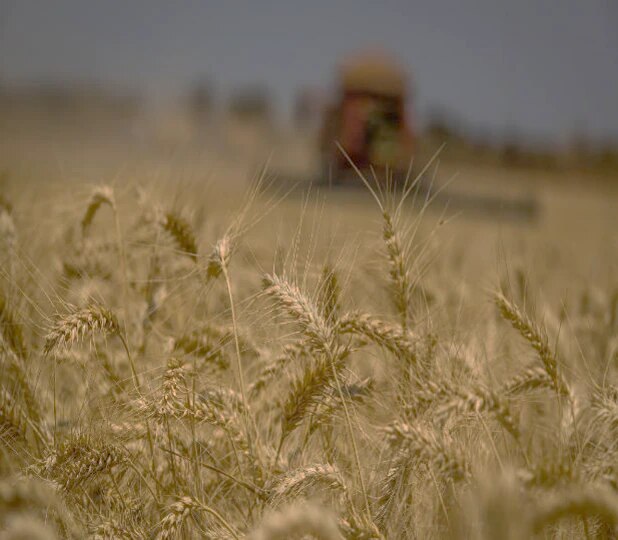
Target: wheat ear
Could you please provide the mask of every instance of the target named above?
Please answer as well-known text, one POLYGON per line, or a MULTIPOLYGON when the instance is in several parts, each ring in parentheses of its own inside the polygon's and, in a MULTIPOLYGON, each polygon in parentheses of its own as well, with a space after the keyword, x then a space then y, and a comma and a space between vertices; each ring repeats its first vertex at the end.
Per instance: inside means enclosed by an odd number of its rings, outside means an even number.
POLYGON ((287 540, 293 538, 314 538, 322 540, 343 540, 334 517, 326 509, 308 504, 294 506, 288 506, 276 512, 266 516, 259 526, 248 535, 247 540, 287 540))
POLYGON ((388 443, 392 447, 403 447, 410 450, 412 458, 420 463, 431 467, 445 476, 454 480, 460 480, 466 478, 469 474, 469 465, 453 451, 449 442, 445 438, 438 436, 434 429, 424 424, 410 424, 405 422, 395 421, 384 429, 388 443))
POLYGON ((416 425, 403 422, 395 421, 384 429, 388 445, 395 451, 387 472, 379 485, 378 508, 376 518, 378 525, 384 525, 391 512, 393 503, 398 487, 405 479, 414 464, 422 465, 438 473, 443 477, 456 481, 464 479, 469 475, 469 468, 467 463, 453 451, 450 445, 432 429, 425 425, 416 425))
POLYGON ((498 393, 501 394, 512 396, 539 389, 544 388, 554 389, 554 382, 543 367, 533 366, 526 369, 520 374, 513 377, 504 383, 498 393))
POLYGON ((592 413, 593 422, 601 422, 608 429, 610 436, 618 425, 618 387, 611 385, 604 387, 598 387, 594 388, 590 399, 590 409, 592 413))
POLYGON ((121 464, 127 462, 126 453, 119 447, 103 441, 96 441, 85 435, 78 435, 58 445, 38 466, 39 473, 44 477, 58 483, 66 492, 78 487, 88 480, 121 464))
POLYGON ((26 342, 22 330, 22 326, 18 321, 13 310, 9 306, 4 296, 0 293, 0 330, 1 336, 4 340, 19 358, 24 359, 27 357, 27 351, 26 342))
POLYGON ((276 504, 288 499, 297 497, 310 487, 318 484, 326 486, 330 489, 346 491, 345 485, 340 471, 336 466, 329 464, 317 464, 298 469, 288 472, 274 480, 269 488, 271 500, 276 504))
POLYGON ((160 226, 173 238, 181 252, 195 262, 198 260, 198 251, 196 237, 191 226, 188 221, 181 216, 173 212, 168 212, 161 217, 160 222, 160 226))
POLYGON ((337 319, 341 309, 340 302, 341 291, 337 274, 335 270, 330 265, 324 265, 320 277, 318 288, 319 293, 318 298, 318 303, 325 318, 332 321, 337 319))
POLYGON ((594 488, 590 487, 586 489, 570 490, 561 492, 540 506, 533 518, 533 531, 537 534, 541 533, 545 527, 563 518, 574 517, 585 519, 589 517, 597 517, 615 534, 618 524, 618 499, 615 494, 600 486, 594 488))
POLYGON ((93 338, 96 334, 107 335, 119 335, 119 327, 117 319, 113 313, 100 305, 93 305, 87 308, 74 311, 58 319, 46 336, 44 351, 45 356, 61 351, 70 349, 74 344, 82 341, 87 337, 93 338))
POLYGON ((502 399, 495 393, 487 388, 478 386, 470 390, 459 389, 457 396, 450 400, 438 409, 437 414, 439 419, 446 420, 454 410, 460 413, 477 413, 486 412, 490 414, 517 440, 519 436, 519 432, 515 422, 510 412, 507 402, 502 399))
POLYGON ((296 358, 309 356, 310 352, 302 339, 296 343, 288 344, 283 347, 283 352, 265 365, 260 370, 248 388, 249 394, 255 396, 265 388, 271 380, 281 372, 287 363, 296 358))
POLYGON ((199 511, 205 512, 213 516, 220 525, 224 527, 235 540, 241 540, 238 534, 235 530, 217 511, 194 498, 187 496, 183 496, 170 506, 169 511, 162 521, 157 536, 157 540, 168 540, 176 537, 183 524, 192 512, 199 511))
POLYGON ((310 301, 298 287, 284 278, 274 274, 264 276, 265 293, 274 299, 277 303, 286 313, 290 317, 300 325, 305 335, 315 349, 329 355, 333 353, 335 334, 333 326, 328 323, 314 303, 310 301))
POLYGON ((382 235, 386 248, 389 264, 389 271, 392 289, 393 301, 401 320, 401 324, 403 328, 407 328, 410 314, 411 280, 407 266, 406 255, 397 230, 397 225, 390 212, 384 207, 382 214, 383 220, 383 226, 382 235))
POLYGON ((525 314, 514 304, 510 301, 501 293, 495 294, 495 301, 503 318, 511 324, 536 352, 544 368, 551 380, 553 387, 558 394, 568 394, 568 386, 559 372, 558 363, 555 355, 550 349, 546 333, 539 327, 525 314))
POLYGON ((371 315, 357 312, 352 312, 341 317, 339 321, 339 331, 342 333, 351 333, 361 336, 382 347, 388 350, 397 356, 406 360, 406 362, 413 363, 417 362, 417 356, 414 338, 413 334, 403 328, 399 325, 385 322, 371 315))
POLYGON ((105 186, 100 186, 94 189, 81 222, 82 235, 86 235, 95 216, 101 205, 106 204, 110 206, 115 212, 116 206, 113 190, 110 186, 103 185, 105 186))

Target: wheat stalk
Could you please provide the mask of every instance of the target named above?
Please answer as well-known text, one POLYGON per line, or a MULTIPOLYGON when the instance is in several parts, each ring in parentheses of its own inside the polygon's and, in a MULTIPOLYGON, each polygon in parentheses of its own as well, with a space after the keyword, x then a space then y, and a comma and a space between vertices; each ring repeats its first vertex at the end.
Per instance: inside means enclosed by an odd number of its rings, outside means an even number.
POLYGON ((271 380, 279 374, 290 361, 300 357, 305 357, 310 354, 303 340, 293 344, 288 344, 283 347, 283 352, 265 365, 260 370, 248 388, 249 395, 255 396, 265 389, 271 380))
POLYGON ((341 333, 351 333, 361 336, 386 349, 409 363, 415 363, 417 360, 415 337, 408 331, 396 324, 388 323, 381 320, 371 315, 364 313, 354 312, 342 316, 339 321, 338 328, 341 333))
POLYGON ((394 452, 388 471, 379 484, 378 509, 376 515, 376 522, 383 526, 391 514, 394 499, 397 493, 398 486, 405 481, 411 466, 420 465, 427 467, 442 477, 452 481, 457 481, 465 479, 469 476, 469 465, 453 451, 452 445, 445 439, 437 435, 434 430, 426 425, 395 421, 387 426, 384 431, 388 445, 394 452))
POLYGON ((125 453, 120 447, 101 441, 96 442, 90 437, 86 435, 79 435, 60 444, 43 460, 37 466, 40 475, 57 483, 66 491, 75 489, 94 477, 115 467, 127 461, 127 457, 125 453))
POLYGON ((543 367, 533 366, 526 369, 521 373, 511 378, 503 384, 498 394, 514 396, 531 391, 544 388, 554 389, 554 384, 552 379, 543 367))
POLYGON ((590 402, 590 408, 594 415, 594 419, 602 421, 612 428, 618 427, 618 387, 614 386, 609 386, 605 388, 597 388, 593 391, 590 402))
POLYGON ((383 216, 383 226, 382 235, 386 248, 389 264, 389 272, 391 281, 393 301, 401 320, 401 324, 403 328, 407 328, 410 315, 411 283, 412 283, 407 266, 407 257, 397 229, 397 225, 389 211, 383 207, 382 218, 383 216))
POLYGON ((286 540, 294 538, 315 538, 321 540, 343 540, 334 517, 327 509, 310 504, 302 504, 304 505, 288 506, 276 512, 266 516, 256 529, 248 535, 247 540, 286 540))
POLYGON ((410 457, 421 463, 431 467, 443 475, 454 480, 460 480, 466 478, 469 473, 469 466, 463 459, 452 451, 451 444, 445 439, 438 436, 435 431, 425 424, 411 424, 404 422, 396 421, 387 426, 384 430, 388 444, 392 447, 399 448, 403 447, 410 451, 410 457))
POLYGON ((176 538, 185 520, 189 517, 190 513, 199 507, 198 503, 193 498, 185 496, 181 498, 170 506, 167 514, 163 519, 160 526, 160 529, 157 535, 157 540, 169 540, 176 538))
POLYGON ((215 279, 219 277, 228 266, 235 247, 232 236, 229 234, 225 234, 222 238, 217 241, 209 257, 206 270, 208 279, 215 279))
POLYGON ((195 262, 198 260, 198 252, 196 236, 189 222, 179 215, 173 212, 166 212, 159 220, 160 226, 173 238, 181 252, 195 262))
POLYGON ((610 530, 612 535, 616 534, 618 523, 618 499, 615 494, 601 486, 591 486, 587 488, 564 490, 539 505, 532 520, 532 529, 536 534, 540 534, 544 528, 563 518, 573 517, 585 519, 590 518, 599 518, 610 530))
POLYGON ((11 349, 5 349, 3 343, 0 341, 0 352, 6 360, 8 365, 5 367, 7 375, 11 377, 15 384, 19 389, 28 414, 29 421, 36 427, 35 432, 40 435, 40 442, 45 443, 45 427, 42 421, 41 406, 41 397, 32 386, 24 360, 16 355, 11 349))
POLYGON ((530 345, 537 353, 547 374, 551 379, 554 390, 559 394, 569 394, 568 386, 559 372, 558 363, 555 355, 550 349, 546 333, 531 320, 514 304, 506 298, 503 294, 497 293, 495 296, 495 301, 503 318, 511 324, 530 345))
POLYGON ((183 524, 192 513, 198 511, 203 511, 213 516, 221 526, 223 526, 234 539, 241 540, 233 527, 215 510, 194 498, 189 496, 183 496, 170 506, 168 514, 163 519, 160 525, 156 540, 170 540, 177 537, 183 524))
MULTIPOLYGON (((347 355, 347 351, 336 344, 336 325, 332 326, 324 319, 316 306, 294 285, 276 275, 265 275, 264 282, 266 289, 266 294, 274 298, 284 311, 300 325, 306 338, 315 348, 327 358, 333 379, 343 408, 348 434, 353 450, 355 463, 365 505, 366 518, 371 521, 371 513, 358 450, 350 415, 338 374, 338 368, 343 358, 347 355)), ((306 388, 310 389, 312 398, 316 389, 321 387, 327 379, 325 367, 319 366, 315 376, 310 376, 305 382, 306 388)), ((278 449, 277 456, 281 448, 282 440, 278 449)))
POLYGON ((91 527, 92 540, 147 540, 149 537, 145 530, 131 522, 125 520, 119 521, 113 518, 109 518, 91 527))
POLYGON ((276 504, 284 500, 289 500, 297 497, 310 488, 319 484, 334 490, 346 491, 345 485, 341 473, 337 467, 331 464, 317 464, 305 467, 288 472, 274 480, 268 489, 272 501, 276 504))
POLYGON ((289 434, 294 431, 320 401, 327 388, 333 383, 333 378, 332 371, 329 364, 323 361, 318 361, 312 368, 304 370, 299 378, 295 379, 292 383, 290 392, 284 402, 282 409, 282 441, 286 439, 289 434))
POLYGON ((17 232, 14 220, 12 214, 0 205, 0 239, 9 256, 9 262, 10 266, 9 271, 9 275, 13 276, 13 266, 12 264, 13 258, 17 244, 17 232))
POLYGON ((375 514, 376 522, 380 527, 384 527, 391 513, 393 504, 398 493, 398 485, 405 484, 411 464, 411 450, 406 446, 397 450, 389 465, 388 471, 378 486, 377 509, 375 514))
POLYGON ((494 416, 499 423, 516 439, 519 437, 519 431, 515 422, 512 417, 508 404, 495 393, 489 389, 479 386, 477 386, 471 390, 459 389, 457 396, 451 399, 437 410, 437 417, 443 421, 447 419, 454 412, 461 414, 486 412, 494 416))
POLYGON ((22 446, 27 448, 29 446, 28 435, 28 418, 17 404, 12 396, 4 389, 0 389, 0 441, 6 446, 10 448, 18 441, 22 446))
POLYGON ((104 186, 100 186, 94 189, 89 201, 86 211, 81 221, 82 234, 85 236, 95 216, 101 205, 106 204, 110 206, 115 212, 116 206, 113 190, 110 186, 104 186))
POLYGON ((414 416, 419 416, 427 410, 437 404, 447 401, 457 394, 456 388, 450 383, 443 381, 423 380, 421 385, 415 388, 411 396, 411 401, 405 404, 406 412, 414 416))
POLYGON ((59 318, 48 333, 45 340, 44 353, 47 356, 51 354, 70 349, 74 344, 83 341, 88 335, 91 339, 97 334, 108 335, 119 335, 119 327, 117 319, 112 312, 100 305, 93 305, 84 309, 74 310, 68 314, 59 318))
POLYGON ((222 370, 226 370, 229 366, 229 360, 226 356, 223 350, 224 345, 232 338, 231 334, 224 336, 214 343, 211 337, 205 330, 197 330, 180 336, 173 340, 172 346, 175 351, 181 351, 187 354, 192 354, 202 359, 205 365, 213 365, 222 370))
POLYGON ((25 359, 28 353, 21 323, 19 323, 13 310, 9 306, 4 296, 0 293, 0 334, 2 338, 19 358, 25 359))
POLYGON ((164 376, 162 387, 162 392, 160 404, 157 410, 158 416, 166 417, 173 414, 178 409, 179 393, 185 388, 185 370, 182 362, 174 358, 169 358, 164 376))
POLYGON ((518 476, 521 481, 528 487, 535 487, 552 488, 559 484, 564 483, 569 484, 579 482, 582 478, 581 472, 570 462, 563 458, 535 465, 519 471, 518 476))
MULTIPOLYGON (((0 193, 0 210, 1 210, 9 214, 11 214, 13 210, 13 206, 11 202, 4 194, 0 193)), ((0 185, 3 183, 6 177, 6 170, 0 176, 0 185)))
POLYGON ((340 302, 341 291, 336 271, 328 265, 324 265, 321 272, 318 288, 319 293, 318 298, 318 304, 325 318, 332 321, 336 320, 341 309, 340 302))
MULTIPOLYGON (((313 415, 311 419, 308 434, 310 435, 314 433, 317 428, 327 426, 331 418, 341 411, 341 403, 336 389, 331 386, 326 388, 325 394, 319 402, 319 407, 313 415)), ((342 387, 345 396, 349 401, 353 401, 358 404, 364 403, 374 389, 374 382, 370 377, 357 383, 347 384, 342 387)))
POLYGON ((298 287, 282 277, 273 274, 264 276, 265 293, 273 298, 284 311, 302 327, 303 332, 314 347, 321 352, 332 353, 335 336, 334 328, 328 324, 316 306, 302 293, 298 287))

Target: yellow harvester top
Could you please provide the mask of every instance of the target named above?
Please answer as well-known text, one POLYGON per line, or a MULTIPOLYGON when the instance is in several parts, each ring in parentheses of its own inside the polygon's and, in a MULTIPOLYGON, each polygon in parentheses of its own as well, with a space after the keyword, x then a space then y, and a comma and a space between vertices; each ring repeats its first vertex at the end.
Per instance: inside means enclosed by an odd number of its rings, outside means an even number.
POLYGON ((351 58, 342 65, 340 72, 340 81, 344 92, 363 92, 392 97, 404 97, 406 90, 406 80, 405 73, 395 61, 386 55, 378 53, 365 53, 351 58))

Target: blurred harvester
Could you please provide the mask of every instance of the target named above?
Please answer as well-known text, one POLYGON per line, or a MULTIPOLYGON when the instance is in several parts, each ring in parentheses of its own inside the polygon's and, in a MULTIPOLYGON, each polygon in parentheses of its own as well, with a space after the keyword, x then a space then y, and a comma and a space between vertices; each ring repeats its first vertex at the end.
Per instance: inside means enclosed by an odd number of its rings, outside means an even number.
POLYGON ((336 142, 340 144, 353 162, 360 170, 371 175, 372 167, 377 177, 384 181, 387 171, 395 183, 401 183, 405 178, 407 169, 414 150, 414 138, 407 111, 408 87, 405 72, 388 56, 372 53, 352 57, 342 65, 339 73, 336 101, 326 111, 320 138, 320 148, 322 156, 324 181, 335 184, 357 184, 359 180, 349 161, 337 147, 336 142))

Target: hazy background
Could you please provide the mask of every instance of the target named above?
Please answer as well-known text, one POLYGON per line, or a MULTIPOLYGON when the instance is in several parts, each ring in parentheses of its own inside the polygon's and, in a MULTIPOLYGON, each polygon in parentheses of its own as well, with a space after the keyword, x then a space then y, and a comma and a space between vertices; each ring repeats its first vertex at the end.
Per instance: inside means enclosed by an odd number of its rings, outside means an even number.
POLYGON ((172 2, 157 0, 125 2, 0 0, 0 150, 13 156, 37 143, 41 157, 50 150, 56 160, 67 149, 83 156, 115 148, 120 154, 108 154, 120 163, 129 148, 151 149, 159 157, 163 148, 178 152, 191 146, 220 157, 229 154, 259 160, 274 152, 276 171, 314 178, 319 168, 315 144, 325 107, 334 99, 337 68, 345 58, 362 50, 381 50, 396 58, 407 73, 412 86, 408 96, 410 124, 419 138, 418 154, 426 157, 446 141, 442 161, 513 169, 575 171, 615 177, 618 165, 618 3, 611 1, 426 1, 260 2, 172 2), (259 129, 231 121, 228 113, 247 105, 247 101, 262 108, 259 129), (299 128, 296 111, 302 96, 313 98, 312 121, 299 128))
POLYGON ((281 110, 289 111, 295 92, 306 85, 328 87, 334 67, 341 58, 357 49, 377 45, 395 54, 414 76, 419 117, 425 121, 434 108, 444 108, 478 130, 511 131, 563 142, 577 132, 596 139, 618 138, 618 4, 612 1, 450 1, 342 1, 287 2, 274 0, 259 2, 170 2, 163 0, 123 2, 2 0, 0 36, 0 79, 4 84, 42 82, 112 83, 132 91, 158 96, 182 95, 189 85, 205 77, 212 81, 217 91, 224 95, 243 85, 264 84, 271 90, 281 110))

